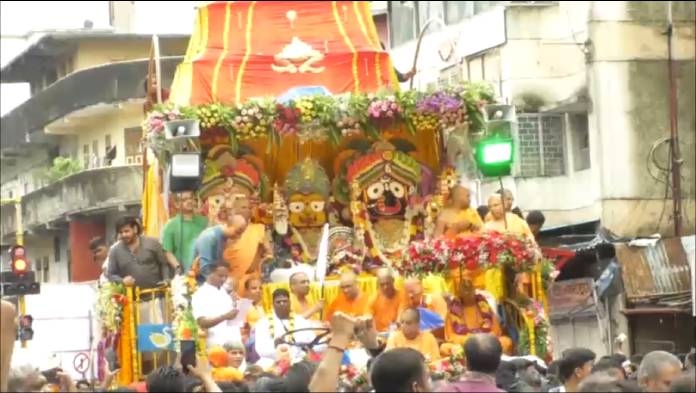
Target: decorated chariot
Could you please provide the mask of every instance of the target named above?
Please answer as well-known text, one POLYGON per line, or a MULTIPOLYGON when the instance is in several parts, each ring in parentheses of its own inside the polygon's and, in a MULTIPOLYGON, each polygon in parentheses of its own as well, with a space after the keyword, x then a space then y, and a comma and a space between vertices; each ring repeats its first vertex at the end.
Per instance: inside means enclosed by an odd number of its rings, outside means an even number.
MULTIPOLYGON (((157 233, 164 220, 167 190, 152 186, 164 183, 175 148, 165 136, 168 122, 187 119, 200 128, 200 135, 190 148, 200 153, 204 167, 198 195, 211 225, 226 221, 230 203, 241 195, 253 202, 253 222, 264 225, 275 250, 264 288, 264 307, 270 311, 272 290, 286 286, 290 269, 303 269, 313 276, 324 225, 329 224, 329 251, 326 284, 311 287, 317 297, 330 302, 340 292, 335 277, 346 270, 358 273, 361 289, 369 295, 377 291, 374 269, 390 266, 405 276, 421 276, 432 293, 452 291, 452 272, 466 273, 480 291, 486 291, 498 302, 507 330, 515 330, 516 352, 546 356, 545 282, 548 271, 537 261, 529 243, 511 236, 491 233, 447 241, 432 239, 436 219, 461 176, 454 170, 453 151, 470 155, 472 150, 461 146, 486 133, 484 106, 495 101, 491 87, 485 84, 463 83, 429 92, 401 91, 388 53, 383 50, 367 2, 241 2, 212 2, 199 8, 186 56, 177 69, 168 102, 156 104, 143 123, 145 139, 155 158, 150 160, 143 204, 144 225, 148 233, 157 233), (514 285, 520 273, 525 273, 530 285, 514 285)), ((102 314, 111 337, 116 337, 123 384, 142 378, 135 303, 141 291, 113 286, 103 296, 102 314)), ((180 340, 200 337, 188 301, 195 288, 195 280, 179 276, 166 291, 174 323, 164 349, 171 348, 180 340)))

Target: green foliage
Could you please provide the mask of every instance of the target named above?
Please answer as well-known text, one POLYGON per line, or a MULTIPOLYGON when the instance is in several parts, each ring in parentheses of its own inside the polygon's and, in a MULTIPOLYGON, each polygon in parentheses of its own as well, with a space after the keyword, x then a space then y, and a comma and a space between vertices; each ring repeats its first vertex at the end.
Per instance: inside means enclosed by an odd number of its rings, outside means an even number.
POLYGON ((60 180, 66 177, 78 172, 82 170, 83 168, 79 161, 71 157, 65 157, 59 156, 54 159, 53 164, 45 173, 46 180, 52 183, 60 180))

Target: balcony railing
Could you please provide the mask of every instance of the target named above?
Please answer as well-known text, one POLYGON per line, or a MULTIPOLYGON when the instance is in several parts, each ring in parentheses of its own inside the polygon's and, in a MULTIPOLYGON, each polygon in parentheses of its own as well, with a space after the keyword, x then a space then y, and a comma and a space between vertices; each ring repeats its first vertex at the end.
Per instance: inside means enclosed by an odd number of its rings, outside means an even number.
MULTIPOLYGON (((142 192, 142 168, 139 164, 128 166, 106 167, 81 171, 25 195, 22 199, 22 212, 24 229, 31 230, 39 226, 64 221, 73 215, 86 215, 122 206, 131 206, 140 203, 142 192)), ((11 235, 16 231, 15 211, 12 205, 2 206, 0 217, 0 226, 4 237, 11 235)))
MULTIPOLYGON (((32 97, 9 113, 1 118, 0 146, 4 149, 16 148, 43 134, 43 128, 52 122, 80 109, 99 104, 115 103, 145 97, 144 82, 147 76, 149 59, 114 63, 83 70, 68 75, 32 97)), ((168 57, 161 59, 162 86, 170 86, 177 66, 184 57, 168 57)))

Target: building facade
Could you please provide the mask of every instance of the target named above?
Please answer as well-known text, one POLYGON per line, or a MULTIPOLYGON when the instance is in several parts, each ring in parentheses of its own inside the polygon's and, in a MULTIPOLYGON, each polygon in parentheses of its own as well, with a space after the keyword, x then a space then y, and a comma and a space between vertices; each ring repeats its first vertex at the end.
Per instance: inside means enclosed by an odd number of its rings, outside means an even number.
MULTIPOLYGON (((513 176, 504 179, 504 185, 515 193, 517 204, 524 210, 542 210, 546 215, 548 228, 601 220, 602 225, 622 236, 674 234, 671 195, 665 191, 668 173, 660 169, 668 168, 667 145, 660 142, 669 137, 670 124, 667 39, 664 33, 668 25, 667 2, 464 1, 460 2, 419 2, 399 1, 388 4, 388 38, 396 68, 403 71, 410 69, 413 63, 418 34, 429 19, 436 18, 446 23, 431 23, 423 38, 413 88, 425 89, 462 80, 491 82, 502 102, 514 105, 517 113, 516 161, 513 176), (455 48, 449 57, 451 42, 455 48)), ((693 233, 696 221, 694 157, 695 128, 694 57, 694 2, 672 2, 674 63, 676 69, 678 126, 684 163, 681 168, 684 234, 693 233)), ((499 188, 498 184, 483 181, 478 203, 485 203, 485 196, 499 188)))
MULTIPOLYGON (((115 238, 114 222, 122 215, 139 213, 143 182, 142 123, 144 117, 145 83, 150 65, 151 36, 105 31, 84 30, 65 32, 48 32, 29 40, 29 47, 2 69, 2 83, 28 83, 32 92, 29 99, 2 117, 1 151, 2 199, 21 198, 25 246, 39 278, 44 282, 57 283, 96 280, 101 269, 93 263, 88 244, 91 237, 104 236, 108 241, 115 238)), ((187 46, 188 36, 160 36, 162 86, 168 86, 187 46)), ((13 244, 17 225, 15 207, 11 204, 4 204, 0 217, 3 244, 13 244)))

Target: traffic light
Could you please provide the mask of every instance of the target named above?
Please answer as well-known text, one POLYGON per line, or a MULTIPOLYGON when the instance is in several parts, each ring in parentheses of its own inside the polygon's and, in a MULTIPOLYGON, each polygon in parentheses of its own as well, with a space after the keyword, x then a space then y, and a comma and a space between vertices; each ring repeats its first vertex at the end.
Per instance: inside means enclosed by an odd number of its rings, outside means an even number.
POLYGON ((513 158, 513 143, 512 138, 506 137, 493 137, 481 140, 478 144, 476 150, 476 159, 479 171, 485 176, 492 177, 500 177, 510 175, 513 158))
POLYGON ((27 257, 25 248, 19 245, 15 245, 10 249, 11 261, 11 270, 0 273, 1 292, 2 296, 20 296, 40 293, 40 283, 36 282, 35 272, 31 269, 29 261, 27 257))
POLYGON ((15 245, 10 250, 12 262, 11 261, 12 272, 15 274, 20 276, 25 274, 29 269, 29 264, 26 258, 25 250, 23 246, 15 245))
POLYGON ((22 341, 28 341, 33 339, 34 332, 33 329, 33 317, 30 315, 22 315, 19 320, 19 331, 18 338, 22 341))
POLYGON ((511 175, 514 151, 513 138, 516 133, 516 115, 514 106, 502 104, 493 104, 485 106, 486 122, 486 135, 477 143, 475 156, 478 168, 482 175, 489 177, 499 177, 511 175))

